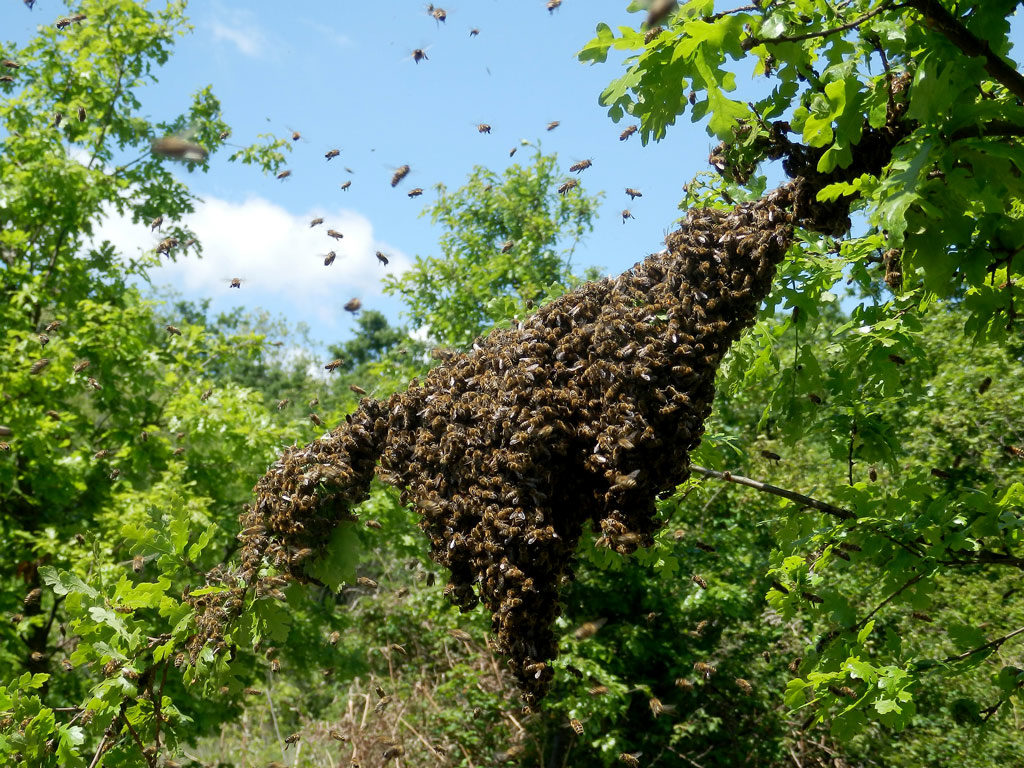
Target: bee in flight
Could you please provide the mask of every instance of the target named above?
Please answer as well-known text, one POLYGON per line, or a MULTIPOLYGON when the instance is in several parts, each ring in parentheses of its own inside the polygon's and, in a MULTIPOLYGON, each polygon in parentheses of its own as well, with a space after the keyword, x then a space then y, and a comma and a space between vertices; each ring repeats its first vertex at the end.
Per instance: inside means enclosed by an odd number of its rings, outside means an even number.
POLYGON ((336 255, 336 251, 330 251, 325 255, 324 260, 324 266, 329 266, 335 261, 336 255))
POLYGON ((391 186, 395 187, 409 174, 411 170, 410 166, 406 164, 401 166, 395 170, 391 180, 391 186))
POLYGON ((417 197, 423 194, 423 189, 418 187, 409 191, 407 194, 408 197, 413 198, 417 197))
POLYGON ((276 178, 279 180, 283 180, 287 178, 292 174, 291 170, 284 170, 277 174, 276 178))
POLYGON ((376 257, 382 265, 387 266, 389 262, 388 256, 382 252, 378 250, 376 253, 376 257))
POLYGON ((638 129, 636 125, 631 125, 624 130, 620 133, 619 138, 620 141, 625 141, 631 137, 638 129))
POLYGON ((635 218, 629 209, 623 209, 621 214, 623 223, 625 223, 627 219, 633 219, 635 218))
POLYGON ((569 171, 574 172, 578 174, 592 166, 592 161, 589 159, 577 162, 570 166, 569 171))
POLYGON ((420 48, 417 48, 413 50, 411 55, 414 62, 418 64, 422 60, 429 60, 424 49, 420 48))
POLYGON ((642 197, 642 193, 634 188, 626 188, 625 191, 628 196, 632 199, 634 199, 638 197, 642 197))
POLYGON ((240 288, 243 281, 243 278, 234 277, 229 280, 229 288, 240 288))
POLYGON ((479 35, 480 31, 478 28, 472 28, 469 33, 470 37, 474 37, 479 35))
POLYGON ((342 191, 346 191, 350 188, 352 183, 350 179, 340 185, 340 187, 342 191))
POLYGON ((332 229, 328 229, 327 234, 328 236, 337 240, 343 239, 344 235, 336 230, 332 229))
POLYGON ((559 127, 561 121, 551 121, 546 125, 546 130, 550 132, 559 127))
POLYGON ((577 187, 578 187, 579 183, 576 179, 568 179, 562 184, 558 188, 558 192, 564 197, 568 192, 577 187))
POLYGON ((334 158, 340 155, 340 149, 331 149, 325 154, 325 158, 329 161, 334 158))
POLYGON ((362 306, 361 300, 357 298, 352 298, 343 305, 344 309, 354 314, 360 310, 362 306))
POLYGON ((202 146, 178 136, 166 136, 155 140, 151 144, 151 151, 155 154, 177 160, 192 162, 204 162, 209 154, 202 146))
POLYGON ((553 12, 561 6, 563 0, 547 0, 546 7, 549 13, 553 14, 553 12))
POLYGON ((483 133, 490 134, 491 132, 491 126, 485 123, 481 123, 476 126, 479 133, 483 133))
POLYGON ((310 223, 310 228, 314 227, 323 223, 324 219, 321 217, 317 217, 312 219, 310 223))
POLYGON ((427 9, 427 13, 438 22, 441 23, 445 22, 447 17, 447 13, 444 8, 436 7, 432 4, 428 4, 427 9))

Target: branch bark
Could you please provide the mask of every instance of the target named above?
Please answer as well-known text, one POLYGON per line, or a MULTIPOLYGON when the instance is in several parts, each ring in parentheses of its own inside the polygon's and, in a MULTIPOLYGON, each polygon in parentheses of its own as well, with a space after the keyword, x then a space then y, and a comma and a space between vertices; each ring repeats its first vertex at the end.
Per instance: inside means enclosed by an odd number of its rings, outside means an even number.
POLYGON ((841 520, 848 520, 855 519, 856 515, 850 511, 793 491, 727 472, 720 472, 696 465, 690 464, 690 470, 705 477, 720 479, 749 487, 787 499, 803 506, 812 508, 841 520))

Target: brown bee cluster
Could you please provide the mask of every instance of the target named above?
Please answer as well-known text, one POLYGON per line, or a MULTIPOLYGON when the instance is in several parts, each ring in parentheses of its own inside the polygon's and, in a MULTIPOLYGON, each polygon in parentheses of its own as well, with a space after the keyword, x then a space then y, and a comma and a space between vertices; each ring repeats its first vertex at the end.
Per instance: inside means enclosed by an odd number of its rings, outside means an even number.
MULTIPOLYGON (((559 612, 559 585, 572 576, 573 552, 586 529, 599 533, 598 544, 626 554, 651 543, 656 526, 654 498, 689 477, 689 454, 698 444, 714 397, 714 376, 731 343, 751 324, 793 236, 794 185, 786 185, 758 201, 727 210, 691 209, 682 227, 667 237, 667 251, 652 255, 618 277, 591 282, 543 307, 514 329, 495 330, 466 353, 451 355, 419 383, 383 402, 366 398, 341 426, 307 446, 288 449, 256 486, 257 503, 245 512, 241 572, 231 577, 266 594, 269 586, 258 575, 268 564, 298 580, 306 580, 303 563, 319 554, 337 524, 355 518, 351 509, 366 497, 373 474, 403 490, 403 499, 417 508, 435 560, 452 572, 444 593, 464 612, 482 601, 491 614, 496 637, 529 705, 544 696, 554 672, 548 663, 558 652, 552 625, 559 612)), ((206 628, 231 618, 222 601, 206 605, 206 628)), ((193 653, 216 633, 208 632, 195 639, 193 653)), ((232 591, 234 607, 244 587, 232 591)))

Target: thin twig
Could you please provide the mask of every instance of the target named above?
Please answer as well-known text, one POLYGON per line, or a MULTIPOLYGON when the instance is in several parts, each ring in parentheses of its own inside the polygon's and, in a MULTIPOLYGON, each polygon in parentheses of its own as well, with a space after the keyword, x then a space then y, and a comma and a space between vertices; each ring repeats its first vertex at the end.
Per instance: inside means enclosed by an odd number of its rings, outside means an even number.
POLYGON ((851 30, 883 12, 898 7, 891 2, 883 2, 879 7, 851 21, 833 28, 813 31, 797 35, 781 35, 770 38, 758 38, 752 35, 742 42, 742 47, 747 50, 758 45, 767 44, 798 42, 809 39, 829 36, 851 30))
POLYGON ((403 718, 399 715, 398 721, 401 725, 405 726, 409 731, 415 735, 420 742, 432 753, 439 762, 443 762, 443 758, 437 751, 434 746, 429 743, 418 731, 403 718))
POLYGON ((866 625, 870 619, 880 611, 885 606, 907 589, 925 577, 926 573, 919 573, 885 599, 860 621, 848 628, 852 631, 859 629, 866 625))
POLYGON ((691 464, 690 469, 691 471, 704 476, 724 480, 749 487, 787 499, 803 506, 812 508, 842 520, 851 520, 857 517, 853 512, 787 489, 728 472, 722 472, 691 464))
POLYGON ((964 660, 972 655, 991 648, 997 648, 1010 639, 1016 636, 1024 633, 1024 627, 1021 627, 1001 637, 995 639, 973 649, 957 655, 948 657, 942 663, 952 663, 964 660))

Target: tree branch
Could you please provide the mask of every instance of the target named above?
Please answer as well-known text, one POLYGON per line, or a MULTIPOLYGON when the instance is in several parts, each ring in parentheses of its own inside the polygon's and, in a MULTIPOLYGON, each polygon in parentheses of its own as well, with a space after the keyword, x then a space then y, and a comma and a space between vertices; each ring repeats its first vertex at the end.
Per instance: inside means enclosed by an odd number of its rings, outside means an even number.
POLYGON ((781 35, 770 38, 758 38, 752 35, 742 41, 741 47, 746 51, 758 45, 797 42, 809 39, 829 36, 851 30, 883 12, 897 7, 891 0, 883 3, 878 7, 847 23, 831 28, 813 31, 797 35, 781 35))
POLYGON ((975 654, 990 648, 997 648, 1007 641, 1018 635, 1024 634, 1024 627, 1021 627, 1001 637, 995 639, 973 649, 957 655, 948 657, 942 663, 952 663, 964 660, 975 654))
POLYGON ((856 519, 856 515, 852 512, 796 492, 727 472, 720 472, 696 465, 690 464, 691 471, 704 476, 724 480, 749 487, 784 498, 807 507, 812 508, 842 520, 856 519))
POLYGON ((1004 59, 993 51, 988 42, 976 36, 970 31, 937 0, 906 0, 905 5, 916 10, 924 16, 926 23, 944 36, 968 57, 981 57, 985 59, 984 70, 1018 98, 1024 101, 1024 77, 1004 59))

